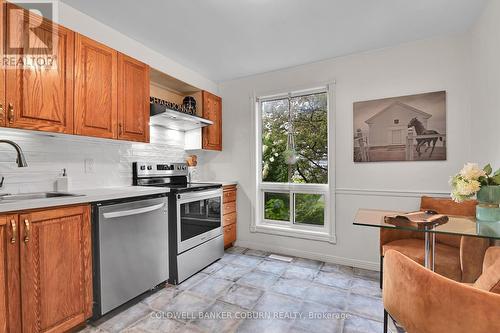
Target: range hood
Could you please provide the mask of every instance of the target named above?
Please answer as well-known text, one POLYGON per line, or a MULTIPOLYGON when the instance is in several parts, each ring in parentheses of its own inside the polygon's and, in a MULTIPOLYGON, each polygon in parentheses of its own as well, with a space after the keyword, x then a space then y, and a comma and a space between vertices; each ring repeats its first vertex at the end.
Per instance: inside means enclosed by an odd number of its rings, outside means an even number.
POLYGON ((167 108, 165 105, 157 104, 150 104, 150 125, 159 126, 170 129, 182 131, 187 131, 208 126, 214 123, 210 120, 178 111, 167 108))

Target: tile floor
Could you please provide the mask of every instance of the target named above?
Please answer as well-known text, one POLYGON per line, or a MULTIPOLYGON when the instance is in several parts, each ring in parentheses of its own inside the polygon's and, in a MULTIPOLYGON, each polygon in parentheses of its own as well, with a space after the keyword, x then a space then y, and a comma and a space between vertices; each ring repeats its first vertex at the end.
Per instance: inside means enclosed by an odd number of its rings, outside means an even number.
POLYGON ((189 332, 206 333, 240 332, 249 333, 303 333, 307 332, 322 333, 377 333, 383 331, 383 308, 377 272, 300 258, 296 258, 290 263, 269 259, 266 252, 234 247, 227 250, 223 258, 178 286, 170 285, 104 322, 99 324, 91 324, 80 332, 85 333, 113 333, 117 332, 138 333, 185 333, 189 332))

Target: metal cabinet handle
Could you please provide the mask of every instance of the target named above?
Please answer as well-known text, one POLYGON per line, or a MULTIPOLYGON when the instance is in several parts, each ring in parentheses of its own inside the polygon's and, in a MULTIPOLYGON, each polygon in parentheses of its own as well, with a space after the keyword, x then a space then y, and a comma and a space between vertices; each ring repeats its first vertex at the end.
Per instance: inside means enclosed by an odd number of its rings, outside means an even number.
POLYGON ((30 224, 28 219, 26 219, 24 220, 25 228, 25 233, 24 242, 27 243, 29 242, 30 234, 30 224))
POLYGON ((15 244, 16 242, 17 228, 16 221, 12 219, 10 222, 11 224, 12 232, 12 236, 10 242, 11 244, 15 244))
POLYGON ((119 126, 119 135, 123 135, 123 126, 120 122, 118 126, 119 126))
POLYGON ((147 207, 129 210, 122 211, 112 212, 103 213, 103 217, 107 219, 129 216, 134 215, 142 214, 154 211, 160 209, 164 207, 165 203, 161 203, 159 204, 147 207))
POLYGON ((0 119, 3 119, 4 117, 4 112, 3 105, 4 104, 0 103, 0 119))
POLYGON ((14 108, 12 104, 13 103, 9 103, 8 110, 8 119, 9 123, 13 123, 14 119, 14 108))

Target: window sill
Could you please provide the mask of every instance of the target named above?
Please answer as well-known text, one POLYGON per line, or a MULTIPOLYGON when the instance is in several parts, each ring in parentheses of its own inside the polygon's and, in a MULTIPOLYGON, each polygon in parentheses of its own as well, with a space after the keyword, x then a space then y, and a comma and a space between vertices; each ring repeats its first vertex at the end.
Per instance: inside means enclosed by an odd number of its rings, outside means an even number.
POLYGON ((261 233, 275 235, 297 238, 319 241, 328 242, 332 244, 336 244, 336 235, 323 231, 317 231, 292 228, 285 226, 272 225, 264 224, 260 224, 253 227, 251 231, 257 233, 261 233))

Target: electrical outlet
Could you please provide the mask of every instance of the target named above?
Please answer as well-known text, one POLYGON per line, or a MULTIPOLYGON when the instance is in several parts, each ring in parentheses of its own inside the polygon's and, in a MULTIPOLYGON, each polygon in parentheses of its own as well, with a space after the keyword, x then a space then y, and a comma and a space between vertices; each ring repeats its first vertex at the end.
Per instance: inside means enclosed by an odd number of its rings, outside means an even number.
POLYGON ((84 162, 85 173, 93 173, 95 172, 95 168, 94 159, 88 158, 90 159, 85 159, 84 162))

